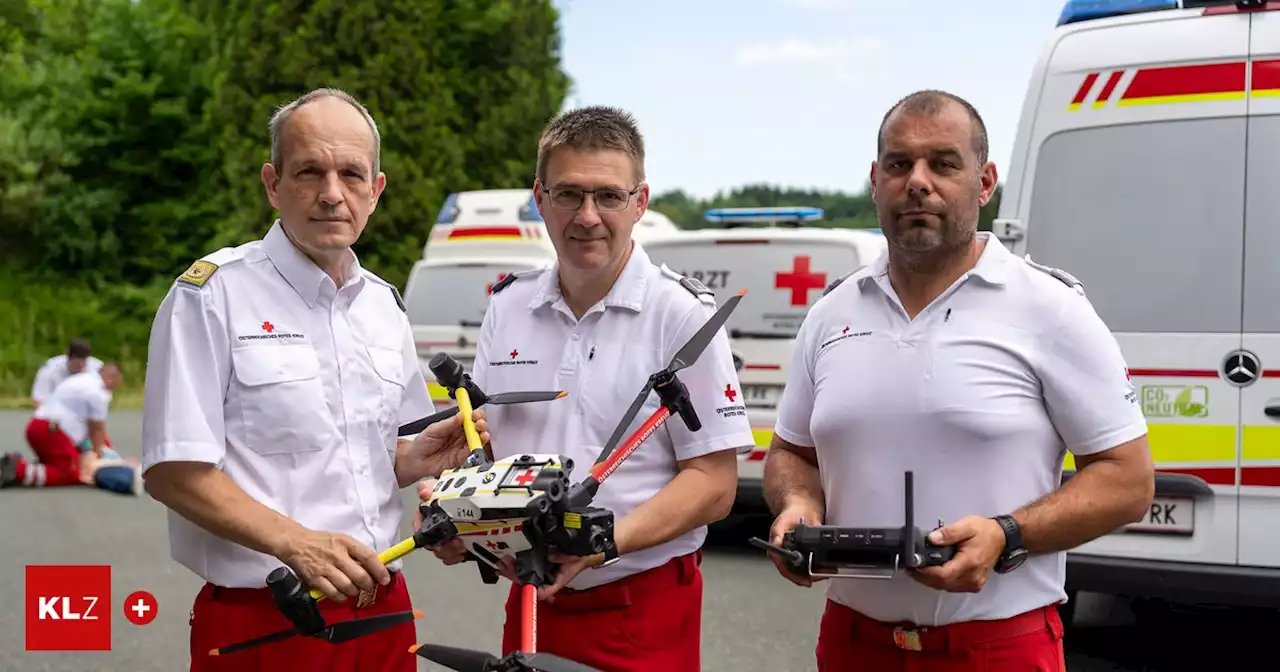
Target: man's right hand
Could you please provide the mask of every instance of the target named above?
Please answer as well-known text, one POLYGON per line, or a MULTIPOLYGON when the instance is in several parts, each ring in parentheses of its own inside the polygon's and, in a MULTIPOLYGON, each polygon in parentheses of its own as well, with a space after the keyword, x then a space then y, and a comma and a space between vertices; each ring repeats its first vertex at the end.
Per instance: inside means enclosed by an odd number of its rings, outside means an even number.
MULTIPOLYGON (((455 565, 467 561, 469 553, 460 538, 455 538, 443 544, 433 547, 427 547, 446 565, 455 565)), ((500 575, 513 581, 517 581, 514 565, 509 558, 504 558, 497 570, 500 575)), ((421 481, 416 484, 420 501, 429 500, 432 494, 432 486, 427 482, 421 481)), ((414 519, 414 530, 420 529, 423 519, 420 512, 416 512, 414 519)))
MULTIPOLYGON (((822 525, 822 516, 816 506, 802 504, 792 504, 782 510, 775 520, 770 531, 770 543, 782 547, 784 535, 802 522, 807 525, 822 525)), ((781 575, 788 580, 797 585, 810 588, 814 582, 824 580, 820 577, 814 577, 792 573, 787 567, 786 560, 775 553, 768 553, 769 557, 781 575)))
POLYGON ((338 534, 302 529, 286 541, 286 551, 277 557, 290 567, 305 584, 324 593, 327 598, 342 602, 346 596, 357 597, 362 590, 372 590, 376 584, 389 585, 390 573, 375 551, 345 534, 338 534))

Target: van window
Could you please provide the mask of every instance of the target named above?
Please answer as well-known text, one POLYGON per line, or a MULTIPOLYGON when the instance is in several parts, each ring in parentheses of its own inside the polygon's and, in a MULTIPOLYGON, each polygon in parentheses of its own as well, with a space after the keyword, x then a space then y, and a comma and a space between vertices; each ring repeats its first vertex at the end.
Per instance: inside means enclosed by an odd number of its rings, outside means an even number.
POLYGON ((765 236, 759 238, 689 239, 677 236, 644 243, 645 249, 654 263, 665 264, 674 271, 699 280, 715 293, 718 301, 722 302, 740 289, 746 288, 748 293, 725 324, 730 338, 794 338, 808 310, 820 297, 828 284, 857 267, 860 261, 852 243, 818 239, 812 240, 765 236))
POLYGON ((421 265, 410 278, 404 298, 410 323, 414 325, 443 325, 479 327, 485 315, 491 286, 504 276, 515 271, 538 267, 536 263, 485 263, 421 265))
POLYGON ((1036 159, 1027 230, 1027 248, 1033 260, 1062 269, 1078 277, 1097 312, 1113 331, 1229 333, 1241 330, 1245 122, 1244 118, 1147 123, 1070 131, 1054 135, 1044 142, 1036 159))

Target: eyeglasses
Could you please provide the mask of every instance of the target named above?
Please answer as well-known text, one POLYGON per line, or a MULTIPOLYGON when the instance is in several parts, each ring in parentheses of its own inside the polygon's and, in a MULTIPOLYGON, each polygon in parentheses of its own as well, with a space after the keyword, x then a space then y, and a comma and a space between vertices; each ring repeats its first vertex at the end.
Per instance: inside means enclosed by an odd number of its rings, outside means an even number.
POLYGON ((641 189, 642 183, 629 191, 612 188, 593 190, 586 190, 569 187, 542 188, 543 193, 550 196, 550 202, 553 208, 564 210, 577 210, 584 204, 586 195, 591 194, 597 208, 601 211, 616 211, 621 210, 627 206, 631 196, 635 195, 641 189))

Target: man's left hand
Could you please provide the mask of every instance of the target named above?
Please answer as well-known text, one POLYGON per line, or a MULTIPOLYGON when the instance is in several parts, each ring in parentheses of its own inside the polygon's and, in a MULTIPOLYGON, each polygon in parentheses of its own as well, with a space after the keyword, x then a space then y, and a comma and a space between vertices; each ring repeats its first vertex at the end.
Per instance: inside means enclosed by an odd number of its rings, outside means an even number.
MULTIPOLYGON (((405 460, 405 464, 397 466, 397 472, 410 474, 409 482, 428 477, 438 477, 445 470, 455 468, 463 464, 470 453, 460 413, 430 425, 413 440, 412 444, 401 458, 405 460)), ((490 441, 484 411, 476 408, 471 414, 482 446, 490 441)))
POLYGON ((553 596, 583 571, 601 565, 604 561, 604 552, 588 556, 579 556, 565 555, 553 552, 549 554, 548 559, 559 566, 555 583, 548 586, 542 586, 537 589, 539 600, 548 600, 554 602, 553 596))
POLYGON ((929 538, 933 544, 943 546, 956 545, 956 554, 944 565, 910 570, 911 576, 924 585, 940 590, 951 592, 979 592, 983 588, 992 569, 1003 551, 1006 541, 1005 534, 1000 524, 989 518, 978 516, 969 516, 931 532, 929 538))

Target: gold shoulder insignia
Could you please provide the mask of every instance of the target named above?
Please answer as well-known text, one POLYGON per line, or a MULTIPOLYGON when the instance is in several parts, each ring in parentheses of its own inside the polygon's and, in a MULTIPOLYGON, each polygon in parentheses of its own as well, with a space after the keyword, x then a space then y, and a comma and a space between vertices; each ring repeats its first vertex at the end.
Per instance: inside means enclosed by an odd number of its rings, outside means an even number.
POLYGON ((218 268, 216 264, 203 260, 196 260, 178 279, 178 280, 196 287, 202 287, 218 268))

